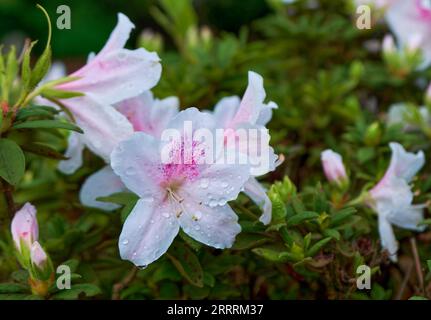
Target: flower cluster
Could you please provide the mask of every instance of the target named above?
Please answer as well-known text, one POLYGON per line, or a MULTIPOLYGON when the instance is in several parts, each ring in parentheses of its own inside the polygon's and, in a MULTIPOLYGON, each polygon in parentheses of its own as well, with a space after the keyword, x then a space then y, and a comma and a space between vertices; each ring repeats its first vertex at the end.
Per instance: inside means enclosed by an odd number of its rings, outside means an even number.
MULTIPOLYGON (((66 173, 73 173, 82 163, 82 152, 85 146, 105 160, 106 166, 89 177, 83 185, 80 194, 81 202, 85 205, 105 210, 113 210, 119 207, 115 204, 102 202, 98 198, 126 190, 137 194, 140 198, 125 222, 119 240, 120 256, 140 266, 145 266, 159 258, 167 250, 180 229, 196 240, 216 248, 230 248, 241 229, 237 216, 227 202, 237 198, 239 193, 243 192, 262 208, 261 223, 268 224, 271 220, 272 205, 265 190, 255 178, 275 169, 279 161, 269 143, 270 138, 266 125, 272 116, 272 109, 278 108, 274 102, 265 103, 265 93, 262 76, 249 71, 249 83, 242 99, 236 96, 224 98, 216 105, 213 113, 204 112, 192 107, 179 112, 179 99, 175 97, 156 99, 150 90, 160 80, 161 66, 157 54, 148 52, 144 49, 128 50, 123 48, 133 26, 126 16, 119 14, 118 24, 100 53, 90 57, 86 65, 68 77, 74 80, 54 86, 55 91, 78 92, 82 95, 60 101, 69 109, 78 126, 83 130, 84 134, 72 133, 69 139, 69 146, 65 155, 70 158, 61 162, 58 169, 66 173), (177 139, 164 139, 170 129, 180 133, 177 139), (213 163, 205 161, 209 153, 213 154, 213 163), (265 165, 258 166, 260 157, 266 158, 265 165), (167 162, 163 156, 165 149, 169 149, 167 162), (223 130, 221 137, 217 139, 217 130, 223 130), (184 129, 188 124, 192 127, 189 132, 184 129), (221 151, 214 146, 218 143, 222 147, 221 151), (208 136, 199 135, 204 130, 208 136), (236 159, 232 163, 226 159, 236 159)), ((64 76, 64 68, 57 66, 47 76, 45 81, 55 81, 55 75, 64 76)))

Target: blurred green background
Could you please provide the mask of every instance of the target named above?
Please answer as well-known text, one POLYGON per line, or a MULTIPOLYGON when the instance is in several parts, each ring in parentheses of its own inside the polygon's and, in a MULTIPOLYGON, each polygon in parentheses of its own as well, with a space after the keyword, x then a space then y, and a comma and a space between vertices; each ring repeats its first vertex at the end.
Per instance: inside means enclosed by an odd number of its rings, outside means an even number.
MULTIPOLYGON (((38 3, 45 7, 51 17, 54 24, 58 16, 56 10, 59 5, 67 5, 71 8, 72 26, 71 30, 60 30, 54 27, 53 32, 52 47, 55 58, 86 57, 89 52, 99 50, 103 45, 115 25, 117 12, 121 12, 127 15, 136 26, 136 30, 141 30, 147 27, 155 31, 163 32, 159 25, 155 22, 150 13, 150 8, 158 4, 158 0, 130 0, 126 1, 110 0, 91 1, 83 0, 49 0, 45 1, 23 0, 0 0, 0 35, 1 43, 8 43, 13 42, 18 46, 26 36, 32 39, 45 39, 47 30, 44 18, 36 8, 34 4, 38 3)), ((210 26, 214 31, 226 30, 232 32, 238 32, 241 26, 249 23, 255 19, 264 16, 270 12, 270 8, 264 0, 249 0, 245 1, 231 0, 195 0, 194 4, 199 16, 199 23, 210 26)), ((138 33, 134 32, 129 43, 133 45, 138 33)), ((35 49, 40 51, 42 46, 35 49)))

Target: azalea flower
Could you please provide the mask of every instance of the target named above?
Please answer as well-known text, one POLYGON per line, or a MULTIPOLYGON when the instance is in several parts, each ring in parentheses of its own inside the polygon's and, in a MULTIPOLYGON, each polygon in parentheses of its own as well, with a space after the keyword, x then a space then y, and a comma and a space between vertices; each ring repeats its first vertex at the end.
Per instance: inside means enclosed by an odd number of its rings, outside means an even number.
MULTIPOLYGON (((263 213, 259 220, 263 223, 268 225, 271 220, 272 204, 266 193, 266 191, 256 179, 255 176, 259 176, 274 170, 277 164, 277 157, 269 144, 270 137, 265 127, 272 117, 272 110, 278 108, 274 102, 264 103, 266 94, 263 85, 263 78, 257 73, 250 71, 248 75, 249 81, 246 91, 242 99, 236 96, 227 97, 220 100, 215 107, 213 115, 214 115, 217 128, 221 128, 234 130, 241 129, 254 129, 265 134, 261 141, 251 141, 250 134, 248 137, 248 146, 253 145, 257 146, 258 151, 267 152, 269 163, 265 166, 251 166, 250 171, 252 176, 244 187, 244 192, 257 204, 262 206, 263 213)), ((248 149, 242 151, 247 154, 250 158, 256 157, 257 153, 248 149)), ((258 159, 251 159, 251 163, 259 163, 258 159)))
POLYGON ((391 29, 395 33, 398 43, 401 48, 409 48, 410 50, 421 49, 422 59, 421 68, 426 68, 431 62, 431 3, 427 0, 414 0, 410 1, 400 0, 393 0, 388 2, 386 14, 386 18, 391 29))
POLYGON ((63 166, 69 174, 81 164, 80 153, 83 143, 91 150, 107 161, 113 148, 121 141, 131 135, 134 131, 132 125, 125 116, 115 109, 113 105, 127 99, 137 96, 153 87, 159 80, 161 73, 160 60, 156 53, 147 51, 142 48, 131 50, 125 49, 124 46, 134 26, 126 16, 120 13, 118 17, 118 23, 102 50, 96 55, 90 57, 88 63, 83 67, 70 75, 70 77, 77 77, 77 80, 61 84, 53 87, 57 90, 70 91, 83 93, 85 95, 67 99, 60 100, 73 114, 77 124, 85 132, 78 139, 75 134, 71 134, 72 143, 66 153, 75 156, 71 162, 63 166))
MULTIPOLYGON (((214 119, 210 114, 201 112, 195 108, 189 108, 175 116, 166 127, 180 133, 180 139, 162 140, 142 132, 138 132, 119 144, 114 150, 111 156, 111 165, 115 173, 120 176, 126 187, 141 197, 125 222, 119 240, 119 246, 121 257, 139 266, 145 266, 159 258, 166 251, 181 228, 192 238, 207 245, 220 249, 231 247, 236 236, 241 231, 237 216, 226 202, 236 199, 250 175, 249 164, 224 164, 217 161, 210 163, 204 161, 212 142, 197 137, 198 131, 215 129, 214 119), (187 124, 191 124, 190 132, 184 129, 187 124)), ((232 151, 223 150, 227 153, 232 151)))
POLYGON ((324 172, 329 182, 333 183, 340 187, 344 186, 348 182, 348 178, 342 159, 341 155, 329 149, 326 149, 321 154, 321 159, 324 172))
POLYGON ((12 221, 11 226, 11 231, 13 239, 15 246, 22 255, 25 250, 30 253, 30 249, 33 242, 38 240, 38 223, 36 217, 36 208, 32 205, 30 203, 26 203, 20 210, 16 212, 12 221))
POLYGON ((370 197, 367 202, 378 214, 379 231, 382 244, 382 247, 388 251, 392 261, 396 262, 397 258, 398 244, 395 237, 392 225, 402 228, 417 231, 423 231, 424 227, 418 225, 423 219, 423 209, 426 205, 412 205, 413 195, 409 183, 425 163, 423 151, 421 151, 416 154, 406 152, 400 144, 396 143, 389 143, 392 153, 392 157, 388 168, 384 176, 376 186, 372 188, 369 192, 370 197))

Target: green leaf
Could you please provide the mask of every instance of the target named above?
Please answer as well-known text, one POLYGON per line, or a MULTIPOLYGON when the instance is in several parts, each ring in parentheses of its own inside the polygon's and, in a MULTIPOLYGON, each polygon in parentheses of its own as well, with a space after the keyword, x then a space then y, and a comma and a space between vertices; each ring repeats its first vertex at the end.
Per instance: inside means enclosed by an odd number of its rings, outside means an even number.
POLYGON ((234 250, 246 250, 259 246, 261 246, 269 241, 269 239, 259 234, 247 233, 240 233, 237 237, 234 244, 232 248, 234 250))
POLYGON ((331 237, 337 240, 337 241, 340 240, 341 235, 340 234, 337 230, 333 229, 325 229, 323 232, 324 235, 330 237, 331 237))
POLYGON ((283 262, 287 261, 287 260, 284 255, 285 251, 283 251, 271 248, 266 248, 260 247, 262 248, 256 248, 252 249, 252 252, 264 258, 269 261, 274 262, 283 262))
POLYGON ((312 219, 319 217, 319 214, 315 213, 316 212, 305 211, 300 214, 295 215, 287 220, 287 225, 290 226, 294 226, 299 224, 303 222, 304 221, 312 219))
POLYGON ((19 146, 13 141, 8 139, 0 139, 0 176, 10 184, 16 186, 23 176, 25 172, 25 157, 23 152, 19 146))
POLYGON ((30 60, 31 52, 34 46, 37 42, 38 41, 33 41, 26 50, 23 57, 23 61, 21 67, 21 78, 24 86, 23 87, 23 91, 20 96, 23 96, 31 90, 30 85, 31 71, 30 60))
POLYGON ((53 99, 67 99, 82 96, 84 96, 84 94, 79 92, 70 91, 66 91, 47 87, 41 90, 41 92, 42 96, 53 99))
POLYGON ((287 214, 286 206, 285 205, 281 197, 277 191, 276 192, 274 187, 273 185, 268 193, 268 195, 272 203, 272 213, 273 221, 279 221, 285 218, 287 214))
POLYGON ((101 293, 101 291, 99 287, 93 284, 73 284, 70 289, 61 290, 61 291, 53 295, 52 298, 58 300, 70 300, 77 299, 83 297, 92 297, 97 295, 101 293))
POLYGON ((169 251, 168 257, 177 269, 182 276, 191 284, 198 287, 203 287, 203 272, 202 268, 198 259, 191 249, 188 248, 185 244, 181 243, 175 243, 169 251))
POLYGON ((15 129, 36 129, 40 128, 51 129, 63 129, 75 131, 79 133, 83 133, 83 132, 80 128, 73 124, 57 120, 35 120, 33 121, 27 121, 22 123, 16 124, 12 127, 15 129))
POLYGON ((307 252, 307 256, 313 257, 311 256, 313 256, 322 248, 329 242, 332 240, 332 237, 328 237, 319 241, 312 246, 307 252))
POLYGON ((408 299, 410 300, 430 300, 426 298, 421 296, 413 296, 408 299))
POLYGON ((429 272, 431 272, 431 260, 427 260, 427 264, 429 272))
POLYGON ((29 144, 22 144, 21 147, 24 151, 38 155, 44 157, 60 160, 67 160, 68 158, 66 157, 61 153, 55 150, 49 146, 45 144, 41 143, 31 143, 29 144))
POLYGON ((20 108, 16 116, 16 120, 18 121, 22 121, 30 117, 46 117, 51 118, 57 113, 59 113, 54 108, 50 108, 53 110, 46 109, 50 107, 34 106, 36 107, 20 108))
POLYGON ((25 293, 30 291, 29 287, 25 285, 16 283, 0 283, 0 294, 4 294, 21 293, 25 293))
POLYGON ((347 220, 357 212, 357 211, 355 208, 351 207, 347 207, 331 215, 331 227, 337 226, 347 220))

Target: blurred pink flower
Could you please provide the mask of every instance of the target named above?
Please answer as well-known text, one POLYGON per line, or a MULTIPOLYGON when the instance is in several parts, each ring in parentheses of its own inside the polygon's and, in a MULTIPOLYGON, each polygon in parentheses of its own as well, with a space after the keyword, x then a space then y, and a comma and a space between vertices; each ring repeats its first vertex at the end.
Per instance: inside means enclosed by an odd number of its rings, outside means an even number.
POLYGON ((327 149, 321 153, 321 160, 323 168, 325 175, 329 182, 333 183, 339 186, 343 185, 348 181, 348 177, 343 163, 341 155, 329 149, 327 149))
POLYGON ((406 48, 412 51, 412 50, 421 49, 422 59, 421 68, 425 68, 429 66, 431 62, 431 3, 427 0, 413 0, 409 1, 403 0, 393 0, 389 2, 386 14, 386 18, 391 29, 395 34, 400 48, 406 48))

